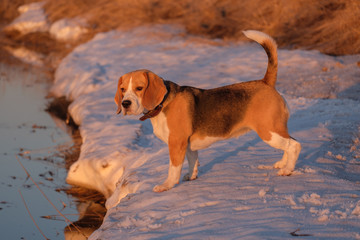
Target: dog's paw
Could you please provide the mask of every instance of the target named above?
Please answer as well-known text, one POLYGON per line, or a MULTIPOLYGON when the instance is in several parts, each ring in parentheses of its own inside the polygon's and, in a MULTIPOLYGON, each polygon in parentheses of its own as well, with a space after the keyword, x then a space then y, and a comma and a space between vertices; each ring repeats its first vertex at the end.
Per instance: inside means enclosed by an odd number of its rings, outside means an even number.
POLYGON ((191 176, 191 178, 189 173, 188 173, 184 175, 183 180, 184 181, 191 181, 197 179, 197 176, 191 176))
POLYGON ((170 188, 166 186, 162 185, 156 185, 153 189, 154 192, 163 192, 169 190, 170 188))
POLYGON ((283 168, 279 170, 277 174, 279 176, 290 176, 291 175, 293 171, 286 168, 283 168))
POLYGON ((286 166, 287 162, 285 161, 279 160, 281 161, 276 162, 273 166, 274 168, 278 169, 282 169, 286 166))

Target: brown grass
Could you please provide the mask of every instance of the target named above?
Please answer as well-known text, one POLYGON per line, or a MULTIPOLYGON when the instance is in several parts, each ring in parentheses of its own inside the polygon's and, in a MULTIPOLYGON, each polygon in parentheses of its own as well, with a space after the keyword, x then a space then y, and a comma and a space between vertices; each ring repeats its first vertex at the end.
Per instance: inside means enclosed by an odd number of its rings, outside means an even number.
MULTIPOLYGON (((5 46, 9 46, 15 48, 21 46, 25 47, 29 49, 43 54, 46 58, 46 63, 51 68, 56 65, 60 58, 64 57, 67 53, 71 51, 71 47, 66 47, 65 43, 58 42, 51 37, 49 33, 31 33, 24 35, 16 31, 0 31, 0 61, 8 63, 19 63, 12 55, 3 48, 5 46)), ((0 0, 0 30, 4 28, 8 24, 19 15, 18 7, 22 5, 27 4, 34 2, 38 2, 40 0, 0 0)))
POLYGON ((2 24, 6 24, 10 23, 13 19, 19 15, 17 8, 22 5, 33 2, 40 1, 38 0, 1 0, 0 3, 0 23, 2 24))
MULTIPOLYGON (((359 0, 270 0, 266 1, 260 0, 205 0, 199 1, 185 0, 73 0, 49 0, 45 5, 45 9, 51 22, 64 18, 82 17, 88 21, 89 33, 73 45, 59 43, 46 34, 38 34, 21 36, 16 33, 0 34, 0 45, 24 45, 33 50, 49 55, 47 60, 51 65, 56 66, 56 61, 66 55, 74 46, 90 39, 98 32, 103 32, 118 28, 130 28, 144 24, 153 23, 175 23, 183 25, 189 34, 205 36, 211 38, 219 38, 237 41, 245 39, 242 34, 242 30, 255 29, 263 31, 273 36, 277 41, 280 47, 290 48, 316 49, 324 53, 334 55, 356 54, 360 52, 360 7, 359 0)), ((17 7, 23 4, 39 0, 1 0, 0 5, 0 28, 7 24, 18 15, 17 7)))
POLYGON ((88 20, 93 33, 106 31, 116 28, 127 28, 149 23, 175 23, 182 24, 190 34, 201 35, 213 38, 221 38, 233 40, 243 39, 241 31, 247 29, 255 29, 267 32, 275 38, 281 47, 293 48, 317 49, 324 53, 335 55, 351 54, 360 53, 360 9, 358 0, 296 0, 292 1, 282 0, 245 0, 241 1, 231 0, 205 0, 201 1, 185 0, 178 1, 168 0, 78 0, 71 1, 62 0, 48 2, 45 7, 51 21, 55 21, 61 18, 80 16, 88 20))

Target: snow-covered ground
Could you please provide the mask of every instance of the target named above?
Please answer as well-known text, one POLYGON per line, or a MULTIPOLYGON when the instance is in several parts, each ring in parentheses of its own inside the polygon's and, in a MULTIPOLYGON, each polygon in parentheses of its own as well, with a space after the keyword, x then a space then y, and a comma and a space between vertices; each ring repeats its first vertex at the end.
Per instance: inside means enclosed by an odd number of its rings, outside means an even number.
POLYGON ((278 177, 272 166, 283 154, 266 145, 253 132, 236 139, 217 143, 200 153, 199 179, 189 182, 182 182, 169 191, 161 193, 152 193, 152 187, 166 178, 168 165, 168 147, 153 135, 150 121, 140 122, 137 117, 126 117, 115 114, 116 108, 113 100, 118 78, 129 71, 142 68, 149 69, 166 79, 185 85, 210 88, 238 82, 262 78, 266 70, 267 60, 264 50, 255 43, 228 43, 220 41, 211 41, 184 35, 181 28, 167 25, 139 27, 126 32, 114 31, 97 35, 93 40, 78 47, 63 60, 56 72, 56 77, 52 92, 58 96, 64 95, 73 100, 70 110, 71 115, 80 126, 83 143, 79 160, 71 167, 68 176, 69 183, 90 187, 103 192, 108 199, 107 203, 108 211, 103 224, 89 239, 140 239, 157 238, 202 239, 206 238, 229 239, 275 239, 291 237, 290 233, 300 228, 295 234, 309 234, 316 238, 354 239, 360 237, 360 82, 359 56, 333 57, 321 54, 317 51, 279 50, 279 72, 277 88, 287 100, 291 110, 289 124, 290 134, 302 143, 302 151, 294 174, 289 177, 278 177))
MULTIPOLYGON (((57 96, 65 96, 74 101, 70 108, 70 113, 79 125, 83 139, 80 158, 70 169, 67 180, 71 183, 95 189, 103 193, 108 199, 107 204, 108 212, 100 229, 93 233, 90 239, 256 239, 287 239, 294 235, 308 234, 317 239, 360 239, 360 78, 359 55, 340 57, 327 56, 315 51, 291 50, 279 50, 279 70, 277 88, 287 100, 291 111, 289 123, 290 134, 302 143, 302 150, 294 174, 288 177, 278 177, 272 166, 283 154, 266 145, 252 132, 239 138, 217 143, 207 149, 200 151, 199 179, 189 182, 181 182, 168 192, 152 193, 152 187, 166 179, 168 164, 168 147, 153 135, 150 121, 140 122, 137 117, 126 117, 115 114, 116 108, 114 101, 118 77, 130 71, 142 68, 149 69, 166 79, 185 85, 190 85, 203 88, 211 88, 244 81, 262 78, 266 70, 267 60, 264 50, 255 43, 232 43, 207 40, 186 35, 180 27, 165 25, 139 27, 128 31, 114 31, 97 35, 93 40, 78 47, 62 61, 56 72, 52 93, 57 96)), ((77 24, 61 21, 57 24, 33 31, 49 31, 56 28, 60 39, 68 32, 59 30, 70 25, 76 29, 77 24)), ((40 11, 36 5, 23 12, 40 11)), ((42 24, 23 24, 23 26, 39 26, 42 24)), ((13 22, 19 25, 21 18, 13 22)), ((187 172, 187 163, 182 172, 187 172)))
MULTIPOLYGON (((45 2, 33 2, 35 3, 26 4, 21 6, 17 9, 20 15, 12 21, 9 25, 5 27, 5 30, 10 31, 16 31, 24 35, 29 33, 40 32, 49 32, 52 37, 59 41, 68 42, 74 42, 88 32, 87 25, 85 20, 76 18, 68 19, 61 19, 51 24, 50 24, 43 8, 45 2)), ((4 48, 14 56, 27 63, 37 66, 43 66, 45 56, 41 54, 23 47, 18 48, 7 46, 4 48)))

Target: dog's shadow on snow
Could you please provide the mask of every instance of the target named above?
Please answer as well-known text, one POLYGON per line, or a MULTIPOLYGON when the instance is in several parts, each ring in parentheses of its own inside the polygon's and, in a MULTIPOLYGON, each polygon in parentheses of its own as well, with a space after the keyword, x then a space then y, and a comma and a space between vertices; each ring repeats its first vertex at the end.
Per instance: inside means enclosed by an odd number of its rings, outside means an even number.
MULTIPOLYGON (((217 164, 224 162, 227 159, 233 157, 237 157, 240 151, 247 151, 250 146, 254 146, 258 144, 258 143, 262 141, 257 135, 255 138, 242 144, 240 144, 240 142, 238 147, 234 147, 233 150, 224 152, 224 153, 211 159, 207 159, 206 161, 202 155, 206 155, 206 151, 209 149, 205 149, 199 152, 199 160, 200 164, 199 171, 199 175, 203 175, 207 173, 212 171, 213 167, 217 164)), ((244 135, 239 138, 245 138, 249 134, 257 134, 253 132, 244 135)), ((235 145, 235 143, 234 143, 230 143, 228 144, 235 145)), ((232 140, 226 140, 225 142, 226 144, 226 141, 230 141, 232 140)), ((241 159, 239 159, 240 163, 241 159)))
POLYGON ((295 170, 308 167, 314 169, 322 174, 330 175, 342 179, 348 180, 353 182, 360 181, 360 169, 359 160, 356 160, 360 153, 360 144, 353 143, 355 139, 360 139, 360 83, 359 83, 337 94, 335 99, 317 99, 317 103, 305 109, 296 111, 292 114, 288 125, 290 132, 294 132, 295 139, 298 131, 299 135, 298 140, 302 145, 302 149, 295 170))

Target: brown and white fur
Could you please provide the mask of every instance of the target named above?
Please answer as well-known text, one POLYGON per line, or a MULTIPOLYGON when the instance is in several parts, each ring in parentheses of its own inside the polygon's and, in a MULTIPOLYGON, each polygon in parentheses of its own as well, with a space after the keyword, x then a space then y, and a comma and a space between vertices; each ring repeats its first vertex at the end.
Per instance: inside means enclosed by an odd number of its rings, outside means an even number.
POLYGON ((275 148, 284 151, 282 159, 274 164, 274 168, 279 168, 278 175, 289 176, 293 171, 301 149, 301 145, 289 135, 287 125, 289 114, 286 103, 280 94, 276 91, 275 86, 277 75, 277 47, 275 41, 269 36, 261 32, 250 30, 243 32, 246 36, 262 45, 268 55, 268 65, 266 73, 263 79, 230 85, 207 90, 186 86, 180 86, 170 81, 166 81, 149 70, 139 70, 128 73, 119 78, 115 99, 118 109, 117 113, 132 114, 145 114, 140 120, 150 118, 153 128, 154 134, 168 145, 170 158, 168 177, 163 184, 155 186, 153 191, 160 192, 171 189, 175 184, 179 183, 182 167, 185 156, 188 160, 189 166, 189 172, 184 176, 184 180, 193 180, 197 178, 198 168, 198 150, 203 149, 217 141, 239 136, 250 130, 254 130, 264 142, 275 148))

